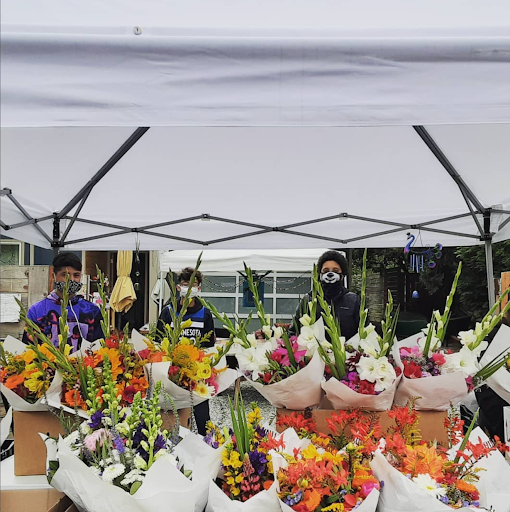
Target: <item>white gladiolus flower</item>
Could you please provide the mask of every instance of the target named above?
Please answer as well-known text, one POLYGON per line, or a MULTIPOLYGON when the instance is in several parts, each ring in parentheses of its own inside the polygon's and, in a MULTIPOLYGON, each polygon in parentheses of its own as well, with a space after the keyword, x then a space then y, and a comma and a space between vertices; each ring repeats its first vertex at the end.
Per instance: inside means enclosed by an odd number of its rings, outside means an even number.
POLYGON ((247 339, 251 346, 252 347, 257 347, 258 343, 258 341, 253 333, 247 335, 247 339))
POLYGON ((302 326, 310 326, 312 322, 311 318, 308 314, 304 314, 299 320, 302 326))
POLYGON ((442 318, 442 317, 439 311, 435 310, 433 312, 434 316, 438 323, 439 322, 440 322, 442 318))
POLYGON ((303 350, 307 350, 307 355, 312 356, 315 352, 317 350, 318 344, 325 347, 330 347, 330 344, 325 339, 325 331, 323 322, 319 321, 307 326, 302 325, 297 341, 299 348, 303 350))
POLYGON ((270 339, 272 337, 273 333, 273 332, 272 328, 268 325, 264 325, 263 327, 262 325, 262 331, 266 338, 266 339, 270 339))
POLYGON ((472 330, 467 331, 463 331, 459 332, 459 336, 461 344, 466 347, 470 350, 478 357, 488 346, 488 342, 484 340, 480 342, 479 346, 475 346, 478 340, 479 336, 472 330))
MULTIPOLYGON (((430 344, 429 353, 427 356, 430 357, 434 351, 436 351, 441 346, 441 342, 440 339, 435 336, 432 336, 430 344)), ((423 338, 418 339, 418 345, 422 352, 424 352, 426 343, 426 337, 421 337, 423 338)))
POLYGON ((281 327, 273 326, 273 331, 275 340, 276 339, 281 339, 283 335, 283 328, 281 327))
POLYGON ((237 354, 237 358, 241 370, 243 371, 252 372, 252 379, 256 380, 261 372, 268 366, 269 362, 266 355, 267 352, 272 350, 272 346, 269 341, 258 346, 243 350, 241 353, 237 354))
POLYGON ((375 326, 371 323, 369 323, 364 329, 365 333, 368 335, 372 334, 375 330, 375 326))
POLYGON ((376 392, 381 391, 388 389, 392 385, 396 378, 396 373, 394 367, 390 363, 387 357, 383 356, 378 358, 376 364, 375 371, 378 376, 376 383, 374 388, 376 392))
POLYGON ((118 463, 120 464, 114 464, 109 466, 104 469, 102 476, 103 481, 108 483, 112 483, 114 479, 122 475, 125 471, 125 465, 118 463))
POLYGON ((362 380, 366 380, 373 383, 379 378, 377 371, 377 359, 372 356, 362 356, 359 361, 356 365, 360 379, 362 380))
POLYGON ((411 480, 419 487, 419 488, 436 497, 440 496, 444 496, 446 493, 446 488, 442 486, 428 474, 419 474, 411 480))
POLYGON ((464 346, 459 352, 445 355, 446 362, 442 367, 443 373, 446 373, 456 371, 462 371, 466 377, 475 375, 478 371, 477 357, 468 347, 464 346))
POLYGON ((373 329, 366 338, 359 341, 359 348, 363 350, 363 352, 375 358, 379 356, 380 351, 380 347, 377 335, 373 329))

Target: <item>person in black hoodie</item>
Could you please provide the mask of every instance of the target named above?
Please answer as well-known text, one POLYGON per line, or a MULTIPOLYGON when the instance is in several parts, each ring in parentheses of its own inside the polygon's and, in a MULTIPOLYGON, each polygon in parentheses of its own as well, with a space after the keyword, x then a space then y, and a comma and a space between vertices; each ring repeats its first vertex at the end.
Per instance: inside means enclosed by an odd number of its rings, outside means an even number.
MULTIPOLYGON (((185 337, 195 341, 198 337, 202 337, 211 332, 209 340, 201 344, 202 347, 213 347, 216 341, 215 337, 214 322, 211 311, 203 306, 200 301, 194 299, 200 294, 202 281, 202 275, 200 271, 197 271, 190 295, 190 301, 186 313, 183 317, 183 320, 191 320, 191 326, 183 330, 181 337, 185 337)), ((210 419, 209 404, 209 400, 206 400, 194 407, 194 411, 198 432, 202 435, 206 435, 206 423, 210 419)), ((183 269, 178 276, 178 283, 177 288, 181 297, 177 307, 178 314, 182 307, 183 299, 189 290, 190 280, 195 269, 188 267, 183 269)), ((165 324, 172 325, 172 319, 170 310, 171 304, 164 307, 158 320, 157 328, 158 336, 165 331, 165 324)))
MULTIPOLYGON (((330 307, 334 310, 335 314, 339 321, 342 336, 347 340, 353 336, 357 331, 359 326, 359 318, 360 298, 354 293, 348 291, 344 284, 344 278, 348 273, 348 266, 346 258, 337 251, 331 250, 326 252, 319 258, 317 266, 319 274, 319 278, 324 292, 324 296, 330 307)), ((308 304, 312 298, 312 292, 309 292, 301 301, 296 311, 294 321, 290 328, 291 334, 296 334, 296 327, 300 328, 299 318, 305 314, 309 314, 308 304)), ((316 315, 318 320, 321 316, 321 309, 318 305, 316 315)))

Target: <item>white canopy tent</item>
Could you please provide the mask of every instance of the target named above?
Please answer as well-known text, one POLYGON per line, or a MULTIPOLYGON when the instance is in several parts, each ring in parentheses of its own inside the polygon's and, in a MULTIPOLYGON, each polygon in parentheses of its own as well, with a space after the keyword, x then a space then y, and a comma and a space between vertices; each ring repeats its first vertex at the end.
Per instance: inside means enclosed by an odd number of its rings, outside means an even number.
POLYGON ((510 6, 507 1, 425 0, 421 1, 271 0, 190 0, 180 3, 144 0, 75 3, 64 0, 2 0, 2 81, 1 226, 7 235, 44 247, 78 249, 157 249, 264 249, 334 247, 404 247, 407 232, 413 232, 422 245, 486 245, 488 276, 492 276, 491 242, 510 239, 510 6))
MULTIPOLYGON (((310 271, 319 258, 327 249, 312 249, 248 250, 207 250, 202 253, 200 270, 204 272, 227 272, 244 271, 244 263, 253 270, 282 272, 289 271, 310 271)), ((186 267, 194 267, 201 251, 161 251, 159 257, 161 272, 166 272, 170 269, 177 271, 186 267)))

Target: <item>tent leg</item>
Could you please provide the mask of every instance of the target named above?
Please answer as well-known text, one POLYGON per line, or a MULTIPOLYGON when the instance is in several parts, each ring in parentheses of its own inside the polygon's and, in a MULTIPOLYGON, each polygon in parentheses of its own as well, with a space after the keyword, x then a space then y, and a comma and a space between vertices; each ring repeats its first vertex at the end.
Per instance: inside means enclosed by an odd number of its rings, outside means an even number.
POLYGON ((487 281, 489 308, 491 308, 495 303, 495 293, 494 280, 493 261, 492 242, 490 239, 485 241, 486 268, 487 274, 487 281))

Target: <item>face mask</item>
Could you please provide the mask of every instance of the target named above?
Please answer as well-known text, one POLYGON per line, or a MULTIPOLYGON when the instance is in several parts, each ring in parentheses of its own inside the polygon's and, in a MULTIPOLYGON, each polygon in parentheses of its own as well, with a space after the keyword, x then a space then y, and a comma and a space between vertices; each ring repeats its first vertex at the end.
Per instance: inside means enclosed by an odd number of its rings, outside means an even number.
MULTIPOLYGON (((199 295, 199 292, 198 287, 192 287, 189 296, 190 299, 195 297, 199 295)), ((185 286, 181 286, 180 293, 181 297, 183 297, 184 298, 188 292, 189 288, 190 287, 185 286)))
POLYGON ((323 274, 321 274, 321 281, 324 283, 328 284, 332 284, 340 281, 342 277, 342 274, 335 272, 327 272, 323 274))
POLYGON ((322 286, 326 300, 331 300, 335 298, 339 294, 343 287, 342 278, 342 274, 334 272, 328 272, 324 274, 321 274, 321 278, 322 286))
MULTIPOLYGON (((77 293, 82 288, 82 284, 79 282, 74 281, 70 280, 69 285, 68 294, 73 295, 77 293)), ((55 280, 54 285, 56 291, 63 292, 65 287, 66 282, 64 281, 56 281, 55 280)))

